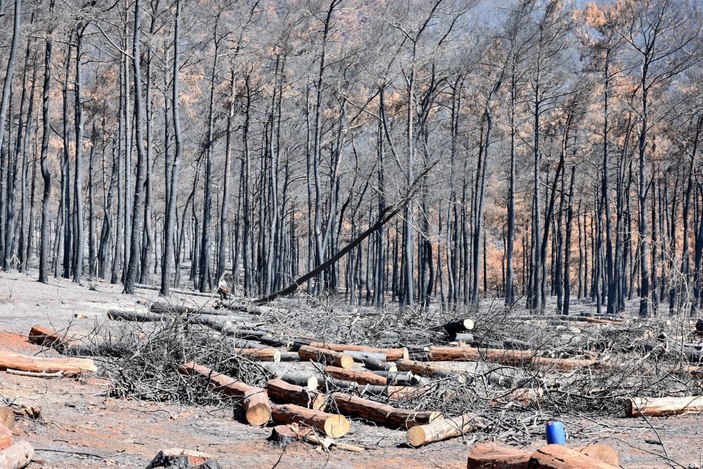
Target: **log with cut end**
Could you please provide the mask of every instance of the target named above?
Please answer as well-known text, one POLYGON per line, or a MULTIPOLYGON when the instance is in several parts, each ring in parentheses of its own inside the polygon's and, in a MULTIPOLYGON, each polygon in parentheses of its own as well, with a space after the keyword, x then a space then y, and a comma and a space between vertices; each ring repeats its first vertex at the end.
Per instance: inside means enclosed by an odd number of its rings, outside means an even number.
POLYGON ((401 359, 409 359, 409 352, 407 348, 382 348, 358 345, 346 344, 335 344, 323 342, 312 342, 309 346, 319 348, 332 350, 340 352, 349 351, 376 353, 385 354, 387 361, 395 361, 401 359))
POLYGON ((87 372, 93 373, 97 372, 97 368, 93 360, 88 359, 57 357, 39 357, 7 352, 0 352, 0 370, 4 370, 8 369, 42 373, 55 373, 61 371, 66 375, 72 376, 87 372))
POLYGON ((12 445, 7 448, 0 451, 0 468, 5 469, 20 469, 26 467, 31 461, 34 455, 34 449, 27 441, 15 441, 12 445))
POLYGON ((328 365, 337 366, 346 369, 352 369, 354 362, 353 358, 340 352, 328 349, 310 346, 301 346, 298 352, 301 360, 306 361, 310 360, 327 364, 328 365))
POLYGON ((168 318, 162 314, 152 313, 143 313, 134 311, 118 310, 109 310, 106 317, 110 320, 119 321, 142 322, 159 322, 167 320, 168 318))
POLYGON ((417 384, 417 380, 413 373, 409 371, 374 371, 374 373, 387 379, 389 385, 411 386, 417 384))
POLYGON ((342 415, 332 414, 319 410, 311 409, 293 404, 272 405, 272 417, 275 423, 280 424, 289 424, 296 423, 303 424, 322 432, 333 438, 338 438, 347 434, 350 429, 350 423, 348 419, 342 415))
POLYGON ((281 353, 278 349, 270 348, 235 348, 234 351, 235 354, 239 354, 256 361, 279 362, 281 361, 281 353))
POLYGON ((475 325, 473 319, 461 319, 449 322, 441 326, 448 334, 453 335, 457 333, 473 330, 475 325))
POLYGON ((281 379, 275 379, 267 381, 266 388, 269 397, 278 402, 295 404, 300 406, 318 410, 323 410, 326 404, 326 396, 322 394, 304 387, 291 384, 281 379))
POLYGON ((409 371, 419 376, 422 376, 430 378, 457 378, 461 383, 465 382, 465 378, 463 375, 459 374, 433 363, 423 362, 412 360, 399 360, 395 362, 399 371, 409 371))
POLYGON ((530 469, 614 469, 619 467, 589 456, 562 445, 550 444, 533 452, 528 463, 530 469))
POLYGON ((637 397, 625 400, 625 412, 627 417, 646 416, 662 416, 675 415, 690 412, 698 412, 703 411, 703 396, 686 396, 682 397, 669 397, 655 398, 637 397))
POLYGON ((397 367, 395 363, 381 360, 371 357, 366 357, 362 362, 365 367, 370 370, 379 371, 389 371, 393 372, 397 371, 397 367))
POLYGON ((417 425, 423 425, 431 422, 442 415, 440 412, 430 411, 417 411, 413 410, 396 408, 386 404, 382 404, 371 400, 342 393, 333 393, 331 397, 334 403, 342 414, 363 418, 381 425, 393 428, 403 428, 407 429, 417 425))
POLYGON ((28 335, 28 341, 36 345, 53 348, 61 353, 65 352, 73 345, 79 343, 79 341, 70 339, 66 337, 66 334, 58 332, 52 328, 40 324, 36 324, 32 326, 28 335))
POLYGON ((280 365, 276 365, 269 363, 263 365, 265 369, 275 377, 292 384, 308 388, 313 391, 317 390, 324 381, 324 377, 320 374, 312 371, 301 370, 281 369, 280 365))
POLYGON ((429 359, 433 361, 475 361, 482 360, 516 366, 522 365, 537 366, 543 366, 565 371, 596 365, 598 363, 594 360, 576 359, 566 359, 541 357, 535 356, 535 351, 525 350, 483 349, 472 347, 450 347, 434 346, 429 348, 429 359))
POLYGON ((344 354, 349 355, 357 362, 360 363, 364 363, 368 359, 384 362, 387 361, 387 356, 385 353, 375 352, 370 352, 351 350, 345 350, 340 351, 344 354))
POLYGON ((178 367, 179 373, 186 375, 197 376, 208 381, 210 383, 215 386, 215 390, 225 395, 242 398, 241 406, 245 412, 245 417, 248 423, 255 426, 261 426, 266 424, 270 420, 271 414, 271 408, 266 390, 256 387, 250 386, 229 376, 215 372, 206 367, 197 364, 192 361, 178 367))
POLYGON ((512 447, 498 445, 494 442, 481 442, 474 446, 469 454, 467 464, 467 469, 527 469, 531 454, 530 452, 512 447))
POLYGON ((355 382, 361 384, 367 384, 383 386, 388 384, 388 379, 369 371, 362 371, 347 369, 331 366, 326 366, 324 369, 325 373, 337 379, 355 382))
POLYGON ((468 413, 454 418, 439 418, 427 424, 415 426, 409 429, 407 433, 407 441, 411 446, 416 447, 461 436, 466 433, 473 431, 483 426, 483 425, 473 413, 468 413))

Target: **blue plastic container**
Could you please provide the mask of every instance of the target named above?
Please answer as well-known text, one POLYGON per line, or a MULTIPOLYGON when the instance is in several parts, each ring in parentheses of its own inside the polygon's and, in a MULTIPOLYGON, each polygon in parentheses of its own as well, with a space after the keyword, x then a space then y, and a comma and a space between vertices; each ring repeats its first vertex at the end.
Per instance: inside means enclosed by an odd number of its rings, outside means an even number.
POLYGON ((546 426, 546 435, 548 444, 554 444, 565 445, 566 443, 565 429, 563 423, 558 421, 547 421, 546 426))

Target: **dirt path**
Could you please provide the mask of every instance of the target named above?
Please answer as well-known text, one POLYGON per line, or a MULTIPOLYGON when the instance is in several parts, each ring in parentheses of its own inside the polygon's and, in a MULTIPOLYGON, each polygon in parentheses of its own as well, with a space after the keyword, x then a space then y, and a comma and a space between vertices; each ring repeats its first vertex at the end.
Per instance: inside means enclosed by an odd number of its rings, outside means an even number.
MULTIPOLYGON (((42 416, 39 420, 20 419, 15 432, 37 448, 35 459, 43 461, 29 466, 51 468, 144 467, 161 448, 182 447, 211 453, 227 468, 338 468, 462 468, 474 439, 454 440, 419 449, 402 447, 405 433, 373 427, 356 422, 351 433, 344 439, 372 448, 363 453, 336 451, 326 453, 304 444, 291 444, 284 450, 266 441, 271 429, 250 427, 234 420, 232 408, 190 407, 131 400, 119 400, 108 397, 109 383, 97 377, 82 379, 44 379, 18 376, 0 372, 0 398, 20 404, 42 407, 42 416)), ((1 273, 0 278, 0 350, 28 353, 47 353, 26 341, 25 336, 32 324, 39 322, 61 329, 70 326, 73 333, 88 333, 97 322, 104 322, 107 309, 118 308, 146 310, 148 302, 157 298, 155 290, 140 290, 137 296, 122 295, 119 287, 103 283, 80 286, 54 278, 47 287, 24 275, 1 273)), ((573 437, 573 444, 578 445, 599 441, 612 445, 621 452, 621 461, 625 467, 666 467, 662 446, 649 444, 645 440, 657 438, 654 429, 659 433, 670 458, 684 467, 700 464, 703 457, 703 417, 692 415, 646 421, 633 419, 616 418, 595 422, 577 415, 563 418, 573 437)), ((532 447, 542 444, 541 438, 536 438, 532 447)), ((206 303, 208 298, 195 298, 206 303)))

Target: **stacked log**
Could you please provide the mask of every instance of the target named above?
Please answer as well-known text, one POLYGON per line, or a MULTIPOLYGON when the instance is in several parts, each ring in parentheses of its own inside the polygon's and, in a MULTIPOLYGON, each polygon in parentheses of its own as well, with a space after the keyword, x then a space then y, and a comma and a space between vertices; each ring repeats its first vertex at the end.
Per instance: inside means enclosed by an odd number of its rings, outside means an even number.
POLYGON ((338 438, 347 434, 350 429, 350 421, 341 415, 332 414, 322 411, 303 407, 292 404, 272 405, 272 417, 275 423, 280 424, 286 424, 297 423, 305 425, 320 431, 333 438, 338 438))
POLYGON ((360 352, 385 354, 387 361, 396 361, 400 359, 409 359, 409 352, 407 348, 382 348, 348 344, 337 344, 322 342, 312 342, 309 346, 324 349, 333 350, 339 352, 351 351, 360 352))
POLYGON ((468 413, 458 417, 450 418, 439 418, 427 424, 415 426, 409 429, 407 433, 407 441, 409 445, 416 447, 461 436, 466 433, 473 431, 483 426, 472 413, 468 413))
POLYGON ((337 379, 351 381, 361 384, 366 384, 384 386, 388 385, 388 378, 381 376, 369 371, 362 371, 346 369, 332 366, 326 366, 324 369, 325 373, 337 379))
POLYGON ((363 418, 381 425, 393 428, 401 428, 408 429, 418 425, 423 425, 431 422, 441 416, 441 412, 427 411, 419 411, 395 408, 389 405, 380 403, 359 397, 337 392, 332 394, 331 398, 333 402, 342 414, 363 418))
POLYGON ((235 348, 234 353, 241 355, 256 361, 279 362, 281 361, 281 353, 278 349, 270 348, 235 348))
POLYGON ((477 361, 483 359, 487 361, 500 363, 505 365, 518 366, 543 366, 556 369, 563 371, 568 371, 598 364, 595 360, 549 358, 536 356, 534 351, 526 350, 488 349, 482 349, 471 347, 448 347, 434 346, 429 348, 429 359, 432 361, 477 361))
POLYGON ((301 346, 298 352, 301 360, 307 361, 310 360, 323 363, 334 366, 340 367, 344 369, 352 369, 354 362, 353 358, 340 352, 329 349, 322 348, 311 346, 301 346))
POLYGON ((178 371, 182 374, 200 377, 215 386, 215 390, 225 395, 242 398, 241 406, 245 412, 245 417, 248 423, 255 426, 263 426, 271 419, 271 407, 266 390, 248 385, 242 382, 223 374, 217 373, 210 369, 192 362, 189 362, 178 367, 178 371))
POLYGON ((275 379, 267 381, 266 388, 269 397, 278 402, 295 404, 300 406, 322 411, 326 405, 326 399, 325 395, 309 389, 289 383, 280 379, 275 379))

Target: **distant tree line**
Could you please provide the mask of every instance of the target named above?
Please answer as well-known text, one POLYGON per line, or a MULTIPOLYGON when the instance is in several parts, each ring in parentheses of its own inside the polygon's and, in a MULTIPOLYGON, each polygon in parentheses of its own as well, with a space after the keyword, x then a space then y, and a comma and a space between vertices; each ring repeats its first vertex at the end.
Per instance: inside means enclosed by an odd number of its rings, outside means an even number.
POLYGON ((364 232, 371 233, 301 285, 311 296, 336 291, 353 304, 411 307, 478 305, 483 297, 500 296, 508 306, 524 298, 529 309, 544 312, 549 298, 556 297, 557 311, 566 315, 574 298, 593 300, 599 312, 616 313, 637 298, 641 317, 661 311, 695 314, 703 305, 703 168, 699 149, 703 124, 703 13, 695 0, 599 0, 580 8, 558 0, 400 0, 0 0, 0 80, 0 264, 4 270, 37 268, 40 282, 59 275, 79 283, 96 277, 123 284, 127 294, 139 283, 157 283, 165 296, 173 286, 189 284, 202 291, 212 291, 221 275, 231 271, 244 296, 269 296, 329 260, 364 232))

